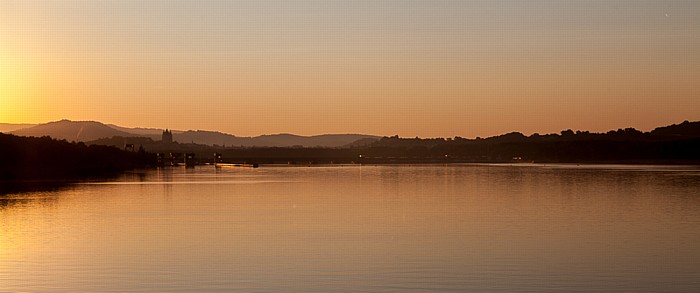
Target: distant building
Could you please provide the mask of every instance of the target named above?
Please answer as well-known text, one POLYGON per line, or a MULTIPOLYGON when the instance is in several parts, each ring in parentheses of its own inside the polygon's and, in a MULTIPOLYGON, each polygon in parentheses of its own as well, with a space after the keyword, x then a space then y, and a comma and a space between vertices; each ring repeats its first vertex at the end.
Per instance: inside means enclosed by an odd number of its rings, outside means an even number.
POLYGON ((167 128, 162 134, 162 142, 165 143, 171 143, 173 142, 173 138, 172 131, 169 131, 167 128))
POLYGON ((134 144, 125 144, 124 149, 126 151, 134 152, 135 151, 134 144))

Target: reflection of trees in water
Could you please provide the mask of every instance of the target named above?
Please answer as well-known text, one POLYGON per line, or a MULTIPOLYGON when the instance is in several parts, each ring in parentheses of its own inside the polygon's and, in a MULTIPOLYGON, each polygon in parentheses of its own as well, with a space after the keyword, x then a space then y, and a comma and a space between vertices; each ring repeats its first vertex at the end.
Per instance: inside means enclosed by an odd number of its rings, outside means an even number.
MULTIPOLYGON (((126 173, 122 174, 118 180, 121 181, 140 182, 144 182, 149 181, 148 178, 147 171, 145 170, 133 170, 135 171, 124 172, 126 173)), ((107 179, 111 179, 109 178, 104 178, 107 179)), ((117 178, 112 178, 115 179, 117 178)))
MULTIPOLYGON (((172 182, 173 180, 173 173, 172 175, 173 170, 170 168, 158 168, 156 172, 159 181, 164 182, 172 182)), ((163 191, 166 198, 169 198, 172 192, 172 185, 170 184, 163 184, 163 191)))
POLYGON ((2 182, 0 185, 0 209, 26 204, 31 202, 40 201, 50 202, 55 201, 58 197, 57 192, 70 188, 70 186, 75 182, 48 182, 26 181, 24 182, 2 182))
POLYGON ((70 185, 76 183, 73 181, 5 181, 0 184, 0 196, 5 196, 5 195, 26 193, 35 192, 39 192, 56 191, 67 188, 70 185))

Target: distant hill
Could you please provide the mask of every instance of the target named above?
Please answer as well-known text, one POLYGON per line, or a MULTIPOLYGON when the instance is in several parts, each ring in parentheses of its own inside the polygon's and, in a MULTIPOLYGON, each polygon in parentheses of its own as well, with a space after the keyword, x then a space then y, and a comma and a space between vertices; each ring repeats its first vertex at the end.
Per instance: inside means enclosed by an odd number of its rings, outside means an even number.
MULTIPOLYGON (((216 131, 194 130, 183 131, 173 130, 173 140, 181 144, 194 144, 224 147, 313 147, 336 148, 343 147, 350 148, 367 147, 412 148, 416 147, 429 148, 459 144, 514 144, 597 141, 635 141, 640 142, 669 141, 700 138, 700 122, 692 122, 684 121, 683 123, 660 127, 648 132, 642 132, 632 128, 613 130, 606 133, 592 133, 585 131, 564 130, 559 134, 551 134, 526 136, 521 133, 514 132, 488 138, 466 139, 457 137, 453 139, 449 138, 408 139, 395 136, 382 138, 377 136, 357 134, 328 134, 312 136, 303 136, 291 134, 276 134, 251 137, 241 137, 216 131)), ((49 136, 53 138, 123 147, 124 138, 150 138, 154 143, 161 140, 162 129, 148 128, 131 128, 91 121, 78 121, 63 120, 26 127, 10 133, 22 136, 49 136), (113 137, 121 137, 120 143, 114 143, 113 137)))
POLYGON ((238 146, 240 145, 249 146, 245 138, 239 138, 233 135, 214 131, 210 131, 198 130, 194 131, 190 129, 189 131, 179 132, 173 132, 173 140, 180 143, 193 143, 209 145, 225 145, 230 146, 234 145, 238 146))
MULTIPOLYGON (((119 126, 112 124, 104 124, 107 126, 120 131, 131 134, 141 136, 149 137, 155 140, 160 140, 162 135, 163 129, 149 128, 130 128, 119 126)), ((173 131, 173 133, 179 133, 182 131, 173 131)))
POLYGON ((694 122, 685 121, 682 123, 677 125, 675 124, 669 126, 661 127, 655 129, 650 132, 651 135, 656 136, 684 137, 693 138, 700 137, 700 121, 694 122))
POLYGON ((286 147, 298 146, 313 147, 337 147, 344 146, 363 139, 379 139, 378 136, 355 134, 330 134, 311 136, 301 136, 290 134, 277 134, 273 135, 266 135, 255 137, 255 139, 279 146, 286 147))
POLYGON ((45 124, 41 124, 11 132, 12 134, 20 136, 36 137, 49 136, 55 139, 64 139, 68 141, 75 141, 82 142, 94 140, 102 138, 107 138, 115 136, 132 136, 132 134, 115 129, 99 122, 91 121, 80 121, 60 120, 62 121, 50 122, 45 124))
POLYGON ((487 162, 598 163, 693 164, 700 164, 700 122, 687 122, 657 128, 649 132, 643 132, 630 127, 601 133, 566 129, 558 133, 525 135, 516 132, 485 138, 466 139, 461 137, 447 138, 403 138, 396 136, 377 138, 373 136, 350 134, 307 136, 288 134, 265 135, 254 137, 239 137, 225 133, 209 131, 173 131, 174 143, 164 143, 149 136, 157 136, 158 129, 137 129, 137 134, 126 132, 132 130, 122 127, 116 128, 97 122, 78 122, 62 120, 15 131, 24 135, 49 136, 70 140, 86 140, 91 137, 103 137, 84 143, 90 146, 116 146, 123 149, 127 143, 151 153, 185 152, 194 154, 203 162, 211 162, 213 153, 220 153, 227 162, 281 163, 287 164, 332 163, 360 163, 364 164, 401 163, 448 163, 453 162, 470 163, 487 162))
MULTIPOLYGON (((253 137, 240 137, 230 134, 215 131, 195 130, 182 131, 173 129, 173 141, 181 143, 193 143, 207 145, 257 147, 291 147, 295 146, 308 147, 341 147, 362 139, 380 139, 378 136, 355 134, 329 134, 313 136, 302 136, 290 134, 283 134, 265 135, 253 137)), ((93 121, 78 121, 62 120, 44 124, 30 125, 26 128, 12 131, 10 133, 21 136, 32 136, 36 137, 47 136, 58 139, 64 139, 69 141, 88 142, 106 138, 119 137, 143 137, 157 141, 161 140, 162 129, 148 128, 130 128, 93 121)))
POLYGON ((457 162, 524 162, 615 163, 643 163, 700 164, 700 122, 690 122, 686 121, 680 124, 661 127, 649 132, 644 132, 631 128, 612 130, 605 133, 592 133, 585 131, 564 130, 557 134, 535 134, 528 136, 515 132, 487 138, 467 139, 459 137, 451 138, 401 138, 397 136, 385 137, 364 147, 352 149, 362 153, 364 163, 457 162))
POLYGON ((14 124, 4 123, 0 123, 0 132, 7 133, 21 129, 31 127, 35 125, 33 124, 14 124))
POLYGON ((380 138, 362 138, 364 139, 360 139, 348 144, 347 144, 342 147, 349 148, 355 148, 364 147, 372 144, 380 140, 378 139, 380 138))

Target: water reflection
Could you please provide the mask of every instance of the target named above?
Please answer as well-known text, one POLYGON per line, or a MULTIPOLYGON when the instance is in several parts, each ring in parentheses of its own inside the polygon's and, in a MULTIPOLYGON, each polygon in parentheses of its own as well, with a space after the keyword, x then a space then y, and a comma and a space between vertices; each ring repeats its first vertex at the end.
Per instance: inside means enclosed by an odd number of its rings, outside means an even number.
POLYGON ((417 290, 476 291, 695 291, 700 287, 700 252, 696 249, 700 239, 700 177, 697 169, 684 167, 558 166, 445 165, 427 166, 276 167, 218 169, 206 167, 192 169, 168 168, 137 174, 128 174, 114 181, 83 184, 34 196, 53 196, 53 201, 32 200, 0 209, 0 290, 17 291, 403 291, 417 290))
POLYGON ((11 182, 0 182, 0 210, 13 207, 30 204, 33 201, 37 201, 43 205, 55 200, 61 190, 65 190, 69 188, 73 182, 63 181, 15 181, 11 182))
POLYGON ((35 192, 46 191, 57 191, 75 182, 67 181, 0 181, 0 197, 7 195, 16 194, 35 192))

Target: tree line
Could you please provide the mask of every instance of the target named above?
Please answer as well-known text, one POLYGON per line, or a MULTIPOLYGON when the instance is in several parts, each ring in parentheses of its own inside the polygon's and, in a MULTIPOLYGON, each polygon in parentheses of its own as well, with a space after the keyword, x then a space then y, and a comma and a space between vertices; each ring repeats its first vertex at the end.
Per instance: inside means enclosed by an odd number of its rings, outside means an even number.
POLYGON ((63 140, 56 140, 49 137, 36 138, 32 137, 22 137, 0 133, 0 181, 31 179, 62 179, 85 178, 112 175, 131 169, 155 166, 155 155, 148 153, 143 149, 135 152, 128 152, 113 146, 87 145, 81 142, 76 143, 63 140))

